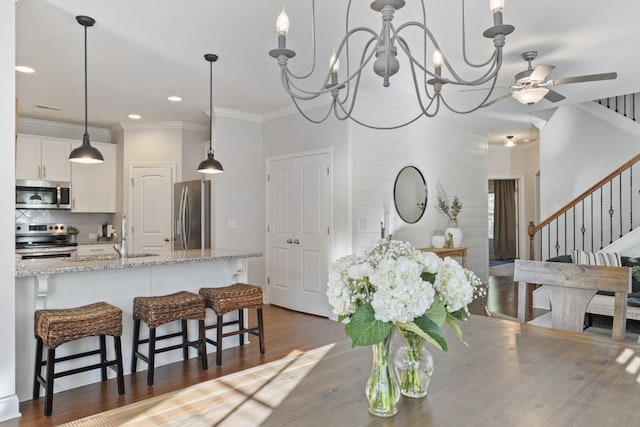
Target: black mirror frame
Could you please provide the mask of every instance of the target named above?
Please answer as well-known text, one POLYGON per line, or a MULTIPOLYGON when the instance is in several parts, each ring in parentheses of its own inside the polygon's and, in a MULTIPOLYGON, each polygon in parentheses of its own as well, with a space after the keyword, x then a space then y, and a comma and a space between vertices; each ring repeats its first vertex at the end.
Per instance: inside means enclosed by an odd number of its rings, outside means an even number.
POLYGON ((418 222, 424 215, 426 208, 428 200, 428 188, 423 174, 417 167, 412 165, 409 165, 402 168, 398 173, 395 180, 394 185, 393 194, 394 206, 397 213, 400 218, 406 223, 410 224, 414 224, 418 222), (398 180, 402 173, 408 169, 412 169, 416 171, 420 177, 422 181, 424 188, 424 193, 425 195, 421 213, 415 221, 410 221, 405 218, 398 208, 397 197, 397 192, 398 180))

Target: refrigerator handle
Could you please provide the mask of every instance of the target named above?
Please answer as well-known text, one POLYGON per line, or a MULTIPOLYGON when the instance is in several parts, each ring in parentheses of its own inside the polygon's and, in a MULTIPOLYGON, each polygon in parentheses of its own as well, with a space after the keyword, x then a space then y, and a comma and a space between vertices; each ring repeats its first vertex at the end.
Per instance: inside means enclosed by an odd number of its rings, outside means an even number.
POLYGON ((184 250, 185 248, 185 195, 186 189, 184 186, 181 190, 181 195, 179 211, 179 228, 178 228, 180 235, 180 249, 184 250))
POLYGON ((191 229, 191 221, 192 223, 191 215, 189 191, 188 187, 185 187, 185 192, 184 215, 184 219, 183 223, 184 233, 184 250, 189 249, 191 229))

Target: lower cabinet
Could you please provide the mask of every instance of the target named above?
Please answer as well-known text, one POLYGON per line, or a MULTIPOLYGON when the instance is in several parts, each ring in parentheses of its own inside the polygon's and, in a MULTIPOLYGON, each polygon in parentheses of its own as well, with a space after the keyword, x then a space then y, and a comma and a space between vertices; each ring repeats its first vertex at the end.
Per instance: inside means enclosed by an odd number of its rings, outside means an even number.
MULTIPOLYGON (((78 213, 111 213, 116 211, 116 174, 117 146, 113 144, 91 142, 102 154, 105 162, 96 164, 91 164, 71 163, 71 211, 78 213)), ((81 144, 79 143, 72 146, 72 150, 81 144)))
POLYGON ((77 256, 105 255, 117 255, 113 247, 113 243, 109 242, 110 243, 96 244, 79 244, 77 247, 77 256))

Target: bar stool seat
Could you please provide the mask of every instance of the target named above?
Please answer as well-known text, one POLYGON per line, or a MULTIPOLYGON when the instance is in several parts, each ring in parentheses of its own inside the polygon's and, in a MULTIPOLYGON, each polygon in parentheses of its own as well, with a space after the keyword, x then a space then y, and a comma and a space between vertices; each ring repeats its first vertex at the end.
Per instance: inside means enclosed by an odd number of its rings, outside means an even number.
POLYGON ((33 399, 38 399, 40 395, 40 384, 45 388, 45 404, 44 415, 49 417, 52 413, 53 385, 56 378, 100 368, 103 382, 107 380, 106 368, 115 365, 119 395, 124 394, 124 386, 121 345, 122 325, 122 310, 105 302, 99 302, 79 307, 62 309, 50 309, 36 310, 34 317, 34 332, 37 343, 34 377, 33 399), (100 343, 99 349, 62 357, 56 359, 56 348, 65 343, 90 336, 98 336, 100 343), (100 363, 59 372, 55 372, 55 363, 89 356, 100 354, 100 363), (107 361, 106 348, 106 335, 112 336, 114 341, 115 360, 107 361), (44 345, 48 350, 46 360, 42 360, 44 345), (46 366, 46 375, 42 375, 42 366, 46 366))
POLYGON ((153 385, 154 379, 155 355, 159 353, 182 348, 184 361, 188 359, 188 347, 196 348, 201 359, 202 370, 208 370, 208 365, 206 351, 206 342, 204 321, 206 313, 204 297, 191 292, 181 291, 171 294, 162 296, 134 297, 133 311, 134 325, 132 359, 132 373, 137 372, 137 359, 139 358, 148 364, 147 385, 153 385), (173 321, 181 321, 181 331, 158 336, 156 332, 156 327, 173 321), (199 320, 199 339, 192 341, 188 339, 187 320, 199 320), (182 336, 182 343, 161 348, 156 348, 156 341, 182 336), (145 321, 149 329, 149 339, 140 339, 140 322, 145 321), (144 355, 138 350, 139 344, 149 343, 148 354, 144 355))
POLYGON ((222 360, 222 342, 223 338, 228 336, 239 335, 239 342, 240 346, 244 346, 244 334, 247 333, 259 337, 260 354, 265 354, 262 307, 263 309, 263 292, 261 287, 253 285, 241 283, 237 283, 232 285, 224 287, 201 288, 198 293, 205 298, 206 303, 206 307, 212 309, 216 314, 217 319, 216 324, 207 325, 206 329, 217 329, 216 340, 207 338, 206 341, 216 347, 216 362, 217 366, 221 366, 222 360), (258 325, 251 327, 244 327, 244 309, 257 309, 257 315, 258 325), (223 315, 236 310, 238 311, 238 319, 233 321, 223 322, 223 315), (223 326, 238 325, 238 330, 224 333, 223 326))

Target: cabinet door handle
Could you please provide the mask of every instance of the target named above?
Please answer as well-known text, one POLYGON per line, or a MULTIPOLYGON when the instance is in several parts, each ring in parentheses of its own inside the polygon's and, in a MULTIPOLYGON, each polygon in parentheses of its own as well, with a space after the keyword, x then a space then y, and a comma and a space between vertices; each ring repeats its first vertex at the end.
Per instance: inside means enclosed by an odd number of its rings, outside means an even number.
POLYGON ((39 165, 37 166, 38 170, 38 178, 42 178, 42 174, 41 167, 42 169, 41 165, 39 165))
POLYGON ((75 201, 75 197, 73 198, 72 199, 72 209, 75 209, 75 203, 76 205, 75 201))
POLYGON ((289 244, 292 244, 293 242, 293 240, 291 239, 287 239, 287 241, 285 241, 289 244))
POLYGON ((42 177, 43 179, 46 178, 46 167, 44 164, 42 167, 42 177))
POLYGON ((299 244, 300 243, 299 239, 296 239, 292 242, 295 244, 299 244))

